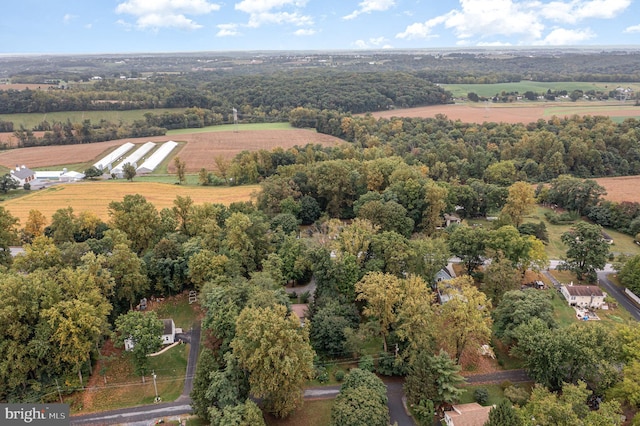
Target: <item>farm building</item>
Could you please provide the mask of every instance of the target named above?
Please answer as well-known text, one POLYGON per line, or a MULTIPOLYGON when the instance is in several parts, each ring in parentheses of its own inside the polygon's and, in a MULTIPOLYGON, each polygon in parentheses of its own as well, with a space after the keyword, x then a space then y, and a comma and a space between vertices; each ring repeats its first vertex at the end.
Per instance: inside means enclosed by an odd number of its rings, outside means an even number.
POLYGON ((129 151, 135 146, 133 143, 127 142, 119 147, 115 150, 94 164, 93 166, 99 169, 104 171, 108 171, 112 168, 112 164, 117 161, 125 154, 129 151))
POLYGON ((138 162, 142 158, 153 149, 155 148, 156 144, 152 142, 148 142, 141 146, 123 160, 119 162, 117 166, 111 169, 111 173, 115 174, 119 177, 122 177, 123 170, 123 166, 128 163, 136 167, 138 162))
POLYGON ((36 178, 43 180, 57 180, 60 182, 74 182, 82 180, 86 177, 83 173, 72 171, 68 171, 65 167, 65 169, 57 171, 36 171, 36 178))
POLYGON ((168 141, 163 144, 140 166, 135 171, 140 174, 150 173, 154 171, 155 169, 178 145, 175 141, 168 141))
POLYGON ((16 168, 11 170, 10 173, 11 177, 21 185, 32 182, 36 179, 36 173, 24 165, 20 166, 16 166, 16 168))

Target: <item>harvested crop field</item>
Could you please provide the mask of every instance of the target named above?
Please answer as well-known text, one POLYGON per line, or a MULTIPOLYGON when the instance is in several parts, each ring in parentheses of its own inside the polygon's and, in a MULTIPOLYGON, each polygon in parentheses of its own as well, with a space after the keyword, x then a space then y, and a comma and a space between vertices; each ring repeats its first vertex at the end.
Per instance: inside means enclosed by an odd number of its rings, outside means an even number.
MULTIPOLYGON (((250 130, 191 133, 145 138, 116 140, 112 141, 88 144, 23 148, 8 150, 0 153, 0 164, 9 168, 19 165, 35 168, 83 163, 91 164, 101 158, 105 153, 126 142, 141 144, 148 141, 161 142, 172 140, 184 143, 177 155, 186 163, 187 173, 196 173, 202 168, 215 171, 214 158, 218 155, 230 160, 243 150, 255 151, 260 149, 271 150, 277 147, 285 149, 298 145, 303 146, 309 143, 327 146, 335 146, 344 143, 342 140, 307 129, 288 129, 286 130, 250 130)), ((173 172, 173 163, 169 164, 169 171, 173 172)))
POLYGON ((613 118, 632 117, 640 118, 640 107, 633 106, 631 103, 623 104, 619 102, 599 102, 577 103, 557 102, 559 103, 545 102, 547 103, 515 104, 474 103, 438 105, 415 108, 391 110, 371 113, 375 118, 408 117, 425 118, 434 117, 438 114, 442 114, 453 120, 459 120, 463 122, 480 123, 487 122, 528 123, 543 119, 547 120, 554 116, 563 117, 577 115, 608 116, 613 118))
POLYGON ((49 188, 35 191, 23 197, 10 200, 1 203, 12 215, 20 219, 20 225, 24 226, 30 210, 35 209, 41 211, 49 221, 54 212, 61 208, 72 207, 76 214, 85 211, 91 211, 97 214, 104 222, 108 220, 108 206, 111 201, 121 201, 125 195, 134 194, 141 194, 159 210, 165 207, 171 208, 177 196, 191 197, 195 204, 201 204, 205 202, 218 203, 228 205, 233 202, 250 200, 252 194, 259 190, 259 185, 254 185, 231 187, 217 187, 185 186, 169 184, 141 182, 106 181, 102 182, 87 182, 55 185, 49 188))
POLYGON ((640 192, 638 189, 640 186, 640 176, 626 176, 622 177, 602 178, 594 179, 597 183, 605 188, 608 194, 604 198, 611 201, 618 202, 626 201, 631 202, 636 202, 640 203, 640 192))

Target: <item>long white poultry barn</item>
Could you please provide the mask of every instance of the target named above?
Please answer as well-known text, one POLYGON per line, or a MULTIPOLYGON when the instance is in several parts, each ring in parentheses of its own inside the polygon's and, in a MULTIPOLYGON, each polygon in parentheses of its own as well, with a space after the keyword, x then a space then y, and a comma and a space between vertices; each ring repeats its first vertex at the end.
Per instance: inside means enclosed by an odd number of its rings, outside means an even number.
POLYGON ((170 153, 174 149, 179 145, 173 141, 168 141, 161 145, 143 164, 136 169, 136 172, 139 174, 151 173, 170 153))
POLYGON ((107 173, 110 169, 112 164, 116 161, 122 156, 129 151, 135 146, 133 143, 127 142, 119 147, 115 150, 94 164, 93 166, 107 173))
POLYGON ((148 142, 141 146, 123 160, 115 167, 111 171, 110 173, 121 174, 123 166, 128 163, 137 166, 137 162, 142 158, 157 145, 153 142, 148 142))

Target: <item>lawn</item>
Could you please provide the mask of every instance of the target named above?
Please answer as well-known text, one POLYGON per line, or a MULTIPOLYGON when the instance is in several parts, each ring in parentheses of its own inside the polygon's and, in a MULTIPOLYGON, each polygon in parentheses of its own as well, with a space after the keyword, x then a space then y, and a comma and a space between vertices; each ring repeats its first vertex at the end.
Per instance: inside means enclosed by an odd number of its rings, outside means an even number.
POLYGON ((333 399, 325 399, 321 400, 305 401, 303 407, 295 412, 285 419, 278 419, 268 414, 265 414, 265 421, 268 426, 324 426, 330 424, 331 414, 331 408, 333 404, 333 399))
POLYGON ((284 130, 293 129, 289 123, 276 122, 278 123, 252 123, 233 125, 235 124, 229 124, 213 126, 209 126, 201 128, 179 129, 170 130, 165 134, 169 136, 198 133, 219 132, 231 132, 253 130, 284 130))
POLYGON ((181 293, 181 294, 167 298, 161 303, 156 304, 152 302, 149 304, 150 308, 156 312, 159 318, 172 318, 177 328, 181 328, 185 331, 189 331, 190 328, 200 315, 199 304, 189 304, 188 299, 188 294, 185 292, 181 293))
POLYGON ((483 405, 487 406, 497 404, 504 399, 504 392, 500 384, 481 384, 479 385, 473 385, 463 386, 463 393, 459 399, 459 403, 462 404, 476 402, 474 396, 474 390, 482 388, 487 389, 489 394, 489 398, 486 404, 483 405))
POLYGON ((566 327, 577 322, 576 313, 574 309, 568 305, 564 297, 554 289, 544 290, 552 293, 553 297, 552 296, 553 314, 554 318, 560 327, 566 327))
MULTIPOLYGON (((71 405, 72 413, 78 414, 103 411, 148 404, 153 404, 155 397, 155 391, 151 373, 145 377, 145 384, 134 372, 129 354, 117 349, 111 349, 108 356, 94 369, 94 373, 89 384, 84 392, 73 394, 64 400, 71 405)), ((158 394, 164 401, 173 401, 182 393, 189 349, 190 345, 179 345, 156 357, 150 357, 150 370, 155 371, 158 394)))
MULTIPOLYGON (((554 225, 549 223, 544 216, 545 212, 550 211, 550 209, 536 205, 534 212, 525 218, 525 222, 539 223, 541 221, 545 223, 549 239, 549 243, 545 247, 546 252, 549 259, 561 259, 566 257, 567 246, 561 241, 561 235, 572 228, 575 224, 570 224, 554 225)), ((614 244, 611 244, 610 251, 616 255, 622 254, 622 253, 631 255, 640 254, 640 247, 633 242, 633 237, 608 229, 604 229, 614 240, 614 244)))

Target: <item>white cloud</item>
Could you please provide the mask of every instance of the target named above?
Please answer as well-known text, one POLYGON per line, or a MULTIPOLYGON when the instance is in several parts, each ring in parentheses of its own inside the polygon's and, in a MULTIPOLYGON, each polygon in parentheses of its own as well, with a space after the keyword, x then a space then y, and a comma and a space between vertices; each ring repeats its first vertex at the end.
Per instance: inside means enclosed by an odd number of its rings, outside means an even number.
POLYGON ((316 30, 312 29, 300 29, 296 31, 295 30, 294 35, 299 36, 309 36, 314 35, 316 34, 316 30))
POLYGON ((301 14, 298 10, 306 5, 306 0, 243 0, 235 5, 235 9, 249 14, 248 27, 256 28, 263 25, 274 24, 278 25, 289 24, 296 26, 309 26, 313 24, 313 18, 309 16, 301 14), (284 8, 292 9, 292 12, 280 11, 284 8))
POLYGON ((367 41, 360 39, 352 43, 356 48, 364 49, 375 48, 381 48, 388 49, 393 47, 386 42, 388 41, 385 37, 381 36, 382 37, 369 38, 367 41))
POLYGON ((640 24, 632 26, 626 28, 624 31, 626 33, 640 33, 640 24))
POLYGON ((592 18, 607 19, 614 18, 627 9, 632 0, 573 0, 571 1, 554 1, 544 4, 535 3, 539 6, 540 15, 544 18, 567 24, 574 24, 583 20, 592 18))
POLYGON ((63 22, 65 25, 71 23, 71 21, 79 17, 76 15, 69 14, 65 14, 63 17, 63 22))
POLYGON ((136 28, 143 29, 176 28, 185 29, 197 29, 203 26, 191 19, 186 17, 186 15, 204 15, 220 9, 220 5, 204 0, 126 0, 116 6, 116 13, 132 15, 136 17, 136 28))
POLYGON ((434 37, 434 32, 438 26, 452 30, 458 39, 458 45, 462 41, 481 40, 495 36, 516 37, 519 44, 544 43, 554 43, 562 39, 575 42, 588 39, 594 36, 590 30, 571 29, 554 29, 545 36, 545 29, 559 23, 573 25, 588 19, 610 19, 620 15, 628 8, 633 0, 554 0, 550 1, 538 0, 459 0, 459 7, 444 14, 425 21, 411 24, 402 32, 397 34, 396 38, 413 39, 434 37))
POLYGON ((233 23, 229 23, 231 24, 220 24, 216 26, 219 30, 216 34, 217 37, 226 37, 237 36, 241 34, 238 30, 238 25, 233 23))
POLYGON ((551 31, 544 39, 534 42, 535 45, 555 45, 559 46, 568 45, 573 45, 578 43, 595 37, 595 34, 589 28, 583 29, 573 30, 562 28, 558 28, 551 31))
POLYGON ((92 24, 90 23, 87 24, 86 25, 85 23, 84 28, 88 30, 92 29, 92 24))
POLYGON ((296 12, 291 13, 285 12, 269 13, 271 12, 263 12, 261 13, 251 14, 247 26, 256 28, 266 24, 275 24, 279 25, 284 24, 291 24, 297 26, 309 26, 313 24, 313 19, 309 16, 302 15, 296 12))
POLYGON ((440 16, 429 20, 423 23, 415 23, 408 26, 405 31, 396 35, 396 38, 412 39, 425 38, 429 38, 437 36, 431 33, 433 28, 445 22, 446 20, 446 16, 440 16))
POLYGON ((512 44, 508 42, 505 42, 495 41, 493 42, 479 42, 475 45, 482 47, 499 47, 512 46, 512 44))
POLYGON ((235 5, 235 9, 250 14, 267 12, 273 9, 280 9, 284 7, 290 6, 298 8, 306 6, 306 0, 244 0, 235 5))
POLYGON ((344 16, 343 19, 348 20, 353 19, 362 14, 376 12, 380 12, 385 11, 396 5, 395 4, 395 0, 364 0, 358 4, 359 8, 348 15, 344 16))

